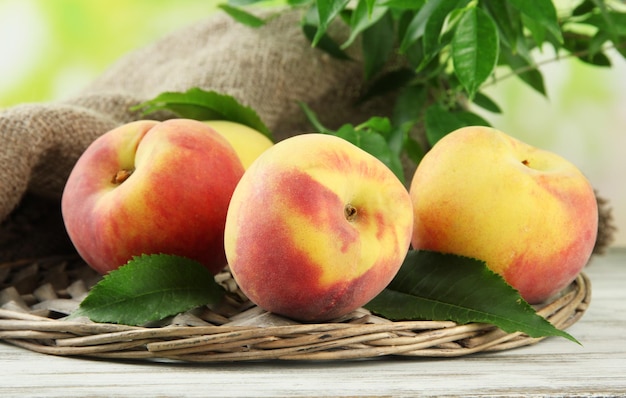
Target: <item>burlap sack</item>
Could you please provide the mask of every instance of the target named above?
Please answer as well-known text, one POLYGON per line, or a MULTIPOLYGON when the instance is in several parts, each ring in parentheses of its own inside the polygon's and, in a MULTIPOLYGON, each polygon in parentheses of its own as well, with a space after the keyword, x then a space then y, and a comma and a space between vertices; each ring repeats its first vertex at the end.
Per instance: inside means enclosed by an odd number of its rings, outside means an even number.
MULTIPOLYGON (((61 102, 20 105, 0 112, 0 221, 5 221, 0 233, 0 257, 17 257, 38 252, 57 251, 64 244, 37 236, 33 249, 33 228, 43 233, 36 225, 45 217, 55 218, 47 224, 59 225, 58 201, 66 179, 74 163, 87 146, 98 136, 119 125, 142 117, 128 109, 165 91, 184 91, 195 86, 231 95, 256 110, 278 140, 312 129, 296 101, 303 101, 313 108, 326 126, 336 127, 343 123, 364 121, 371 114, 386 114, 390 100, 353 106, 355 100, 364 90, 363 68, 357 54, 352 53, 353 61, 338 60, 311 46, 302 33, 299 22, 300 14, 296 11, 286 11, 263 27, 255 29, 239 24, 224 14, 219 14, 169 35, 144 48, 138 49, 119 60, 99 78, 73 98, 61 102), (15 209, 27 193, 25 209, 15 209), (51 242, 49 250, 42 246, 51 242)), ((347 38, 347 30, 341 25, 335 25, 330 32, 338 39, 347 38)), ((63 228, 57 228, 53 236, 64 240, 63 228)))

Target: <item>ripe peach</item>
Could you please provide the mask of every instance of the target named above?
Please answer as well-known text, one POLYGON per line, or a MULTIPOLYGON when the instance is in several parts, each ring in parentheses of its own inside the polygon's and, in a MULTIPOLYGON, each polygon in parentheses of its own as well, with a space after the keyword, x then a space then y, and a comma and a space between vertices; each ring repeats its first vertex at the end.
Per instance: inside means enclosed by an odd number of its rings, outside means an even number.
POLYGON ((89 146, 76 163, 65 186, 62 199, 62 214, 67 231, 78 252, 91 267, 103 274, 117 268, 136 255, 162 253, 184 256, 198 261, 213 273, 220 271, 226 264, 223 242, 223 235, 227 209, 233 191, 244 171, 235 151, 225 139, 202 122, 185 119, 175 119, 159 123, 155 121, 138 121, 121 126, 102 135, 89 146))
POLYGON ((468 256, 484 260, 489 268, 499 274, 531 304, 544 301, 570 284, 588 261, 593 249, 597 233, 598 211, 594 192, 588 180, 572 163, 553 153, 535 148, 494 129, 483 127, 466 127, 453 132, 444 137, 428 152, 419 165, 411 183, 410 192, 414 207, 414 230, 412 240, 413 247, 468 256))
POLYGON ((227 140, 236 151, 245 169, 262 153, 273 145, 273 141, 260 132, 246 125, 229 121, 221 120, 212 120, 204 122, 227 139, 227 140))
POLYGON ((406 188, 384 164, 374 157, 343 139, 323 134, 303 134, 283 140, 264 152, 247 170, 236 188, 228 211, 225 232, 225 250, 232 273, 243 292, 255 303, 266 310, 302 321, 323 321, 339 317, 365 304, 385 288, 397 272, 408 251, 412 228, 412 206, 406 188))

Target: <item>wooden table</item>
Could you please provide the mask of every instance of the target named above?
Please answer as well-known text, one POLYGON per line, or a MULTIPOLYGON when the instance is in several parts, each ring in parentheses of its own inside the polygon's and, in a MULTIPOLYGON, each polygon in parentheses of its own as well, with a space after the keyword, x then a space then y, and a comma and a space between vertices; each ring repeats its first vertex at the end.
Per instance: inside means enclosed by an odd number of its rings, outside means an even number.
POLYGON ((497 353, 490 353, 450 359, 426 359, 392 358, 334 363, 296 363, 292 362, 232 363, 213 365, 106 361, 50 356, 35 353, 0 342, 0 397, 54 397, 179 396, 183 397, 234 396, 510 396, 520 397, 541 396, 626 396, 626 248, 619 248, 602 257, 597 257, 585 271, 590 278, 593 292, 591 306, 582 319, 567 330, 583 344, 577 345, 563 338, 549 338, 535 345, 497 353))

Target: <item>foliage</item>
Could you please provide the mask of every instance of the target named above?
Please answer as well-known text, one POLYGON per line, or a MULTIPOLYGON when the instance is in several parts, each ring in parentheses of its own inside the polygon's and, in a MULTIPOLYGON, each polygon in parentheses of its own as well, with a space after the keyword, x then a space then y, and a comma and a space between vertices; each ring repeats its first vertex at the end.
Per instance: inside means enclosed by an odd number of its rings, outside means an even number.
POLYGON ((132 325, 140 325, 167 317, 202 305, 216 303, 223 297, 224 291, 207 269, 195 261, 182 257, 171 255, 159 254, 157 255, 144 255, 135 257, 126 264, 109 273, 90 290, 89 294, 81 303, 79 309, 71 315, 70 319, 85 316, 96 322, 108 322, 132 325))
MULTIPOLYGON (((364 76, 371 88, 366 97, 382 94, 391 89, 399 90, 391 120, 391 133, 386 136, 390 148, 397 149, 398 133, 402 137, 400 150, 417 162, 425 151, 448 132, 466 125, 489 125, 487 121, 468 110, 470 102, 490 112, 500 113, 502 108, 482 92, 485 85, 496 80, 504 71, 510 70, 505 76, 514 76, 539 93, 546 95, 544 79, 535 56, 547 46, 553 47, 558 59, 575 56, 583 62, 600 67, 611 67, 606 51, 613 47, 626 58, 626 8, 622 2, 610 0, 580 0, 567 3, 547 0, 368 0, 286 0, 287 7, 302 9, 302 29, 313 45, 338 58, 347 58, 344 49, 357 45, 363 60, 364 76), (329 36, 327 28, 331 23, 345 23, 349 28, 350 36, 342 43, 329 36), (408 133, 413 125, 425 126, 427 143, 417 141, 408 133), (389 66, 399 60, 404 67, 393 69, 389 66)), ((248 6, 268 4, 267 0, 229 0, 230 14, 245 25, 253 9, 248 6)))
MULTIPOLYGON (((471 258, 428 251, 409 251, 399 271, 389 285, 364 307, 391 320, 448 320, 463 324, 475 322, 492 324, 509 333, 522 332, 532 337, 559 336, 578 343, 576 339, 567 333, 558 329, 534 310, 503 278, 489 270, 484 262, 471 258)), ((225 291, 215 280, 208 270, 198 263, 187 258, 173 255, 154 254, 135 257, 126 264, 106 275, 89 293, 69 319, 85 316, 96 322, 106 322, 133 325, 144 325, 205 305, 216 304, 223 298, 225 291)))
POLYGON ((196 87, 183 92, 167 92, 161 93, 156 97, 131 108, 135 111, 141 111, 144 116, 160 110, 168 110, 180 117, 198 120, 226 120, 246 125, 260 132, 272 140, 274 139, 271 132, 252 108, 243 105, 231 96, 213 91, 207 91, 196 87))
POLYGON ((493 324, 508 333, 520 331, 532 337, 559 336, 578 343, 576 339, 567 333, 558 329, 534 310, 504 279, 487 268, 484 262, 466 257, 429 251, 409 251, 401 268, 392 281, 382 292, 364 307, 391 320, 421 319, 432 320, 453 320, 460 324, 473 322, 493 324))

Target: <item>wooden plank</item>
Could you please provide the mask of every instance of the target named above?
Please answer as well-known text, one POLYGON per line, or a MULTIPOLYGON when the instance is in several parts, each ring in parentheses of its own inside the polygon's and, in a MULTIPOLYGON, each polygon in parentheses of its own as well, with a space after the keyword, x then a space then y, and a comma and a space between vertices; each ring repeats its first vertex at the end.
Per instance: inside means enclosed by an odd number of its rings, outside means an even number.
POLYGON ((626 396, 626 249, 614 249, 607 256, 596 258, 585 271, 591 280, 593 295, 590 308, 582 319, 568 330, 581 342, 582 347, 562 338, 549 338, 535 345, 497 353, 486 353, 459 358, 441 359, 393 358, 372 360, 337 362, 280 362, 226 363, 217 365, 105 361, 51 356, 36 353, 0 342, 0 393, 2 397, 23 396, 68 397, 91 396, 183 396, 187 397, 228 396, 443 396, 493 395, 502 396, 626 396))

